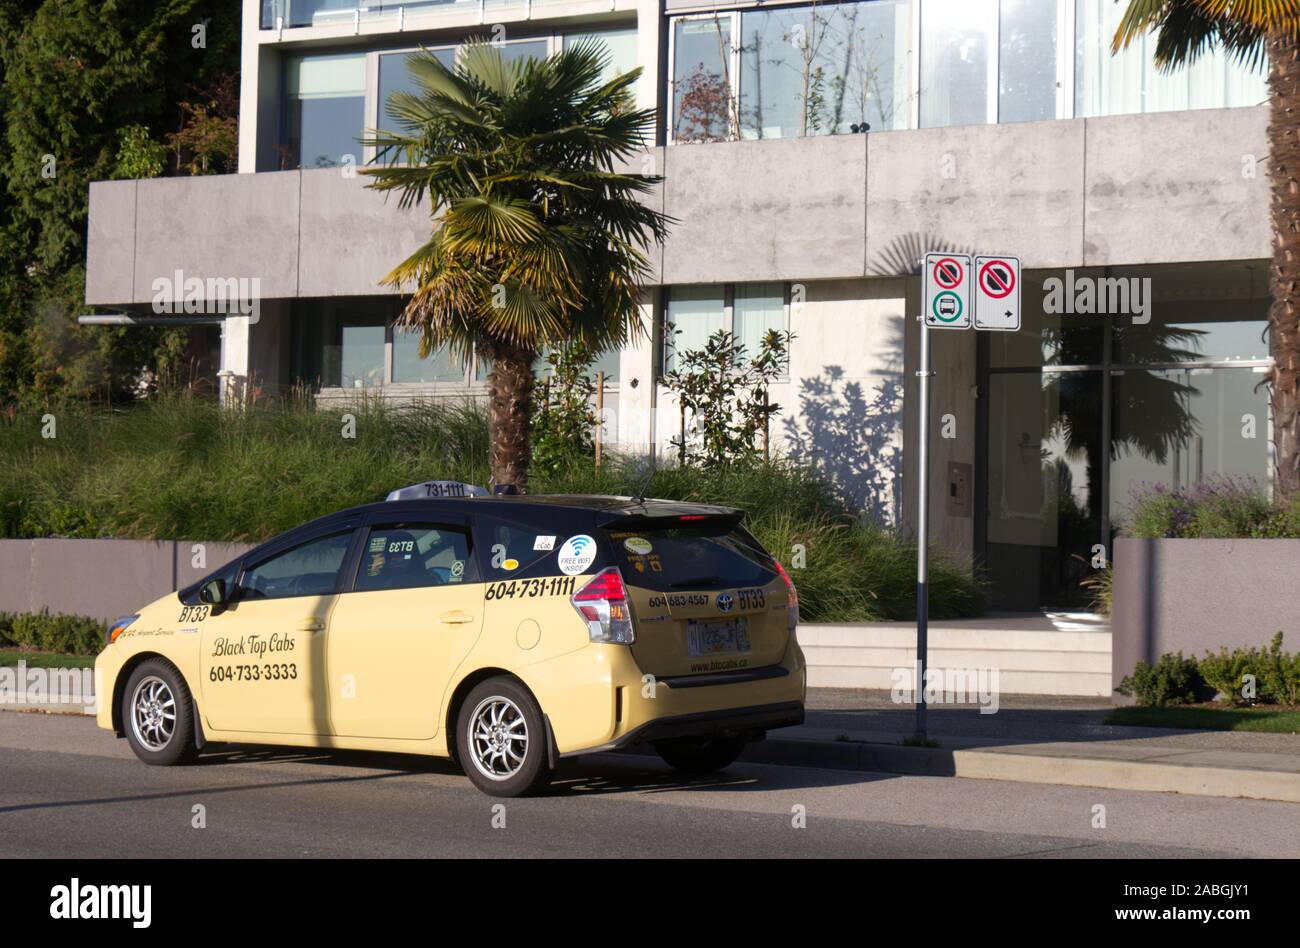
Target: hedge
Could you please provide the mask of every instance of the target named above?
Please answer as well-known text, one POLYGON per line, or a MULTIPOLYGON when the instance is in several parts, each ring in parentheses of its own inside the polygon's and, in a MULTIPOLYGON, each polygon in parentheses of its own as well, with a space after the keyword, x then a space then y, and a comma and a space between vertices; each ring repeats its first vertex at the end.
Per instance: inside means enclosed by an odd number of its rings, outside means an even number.
POLYGON ((1199 703, 1217 695, 1226 703, 1245 705, 1258 703, 1300 705, 1300 653, 1287 653, 1282 650, 1283 633, 1279 630, 1266 648, 1223 648, 1198 659, 1178 653, 1164 653, 1154 666, 1141 660, 1115 691, 1134 697, 1139 705, 1153 707, 1199 703))
POLYGON ((0 645, 32 650, 77 655, 94 655, 100 651, 104 643, 106 632, 106 624, 90 617, 66 614, 50 614, 47 609, 37 613, 0 613, 0 645))

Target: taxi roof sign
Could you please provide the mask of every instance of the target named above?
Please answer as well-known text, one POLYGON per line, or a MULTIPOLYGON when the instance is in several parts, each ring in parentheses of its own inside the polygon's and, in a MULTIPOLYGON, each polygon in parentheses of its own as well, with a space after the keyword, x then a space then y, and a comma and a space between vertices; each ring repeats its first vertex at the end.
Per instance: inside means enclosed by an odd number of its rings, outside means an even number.
POLYGON ((392 501, 435 498, 451 498, 484 497, 489 496, 487 489, 476 485, 447 480, 430 480, 391 491, 386 497, 386 501, 392 501))

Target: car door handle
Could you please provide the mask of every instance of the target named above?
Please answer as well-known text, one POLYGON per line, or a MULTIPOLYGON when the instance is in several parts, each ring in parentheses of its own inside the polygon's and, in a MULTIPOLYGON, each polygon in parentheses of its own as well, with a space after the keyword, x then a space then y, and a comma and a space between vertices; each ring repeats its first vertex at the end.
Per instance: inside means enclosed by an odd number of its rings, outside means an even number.
POLYGON ((322 631, 325 627, 325 620, 314 617, 309 617, 299 620, 296 627, 297 631, 304 631, 315 632, 322 631))
POLYGON ((473 621, 473 615, 464 612, 460 610, 453 610, 444 613, 439 617, 439 622, 445 624, 465 624, 473 621))

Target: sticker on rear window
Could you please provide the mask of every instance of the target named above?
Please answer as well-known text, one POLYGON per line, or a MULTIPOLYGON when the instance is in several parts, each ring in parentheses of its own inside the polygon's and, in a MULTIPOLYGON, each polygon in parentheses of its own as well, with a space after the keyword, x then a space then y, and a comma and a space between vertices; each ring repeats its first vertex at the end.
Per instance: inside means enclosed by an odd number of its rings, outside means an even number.
POLYGON ((652 552, 653 548, 651 542, 643 537, 634 536, 628 538, 623 541, 624 548, 630 553, 643 556, 652 552))
POLYGON ((547 536, 543 535, 538 535, 535 539, 533 547, 534 551, 550 551, 554 549, 554 545, 556 538, 554 535, 547 536))
POLYGON ((519 564, 518 560, 511 558, 503 560, 502 567, 505 570, 512 571, 518 568, 519 564))
POLYGON ((577 575, 586 571, 594 561, 597 549, 595 541, 590 535, 578 535, 568 539, 561 547, 557 555, 557 564, 562 573, 569 575, 577 575))

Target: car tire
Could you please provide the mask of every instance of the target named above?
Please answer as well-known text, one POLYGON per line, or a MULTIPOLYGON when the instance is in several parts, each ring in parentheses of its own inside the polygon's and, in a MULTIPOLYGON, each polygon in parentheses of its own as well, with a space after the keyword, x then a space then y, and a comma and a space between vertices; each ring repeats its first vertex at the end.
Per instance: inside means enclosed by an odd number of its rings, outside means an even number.
POLYGON ((541 709, 529 691, 515 679, 502 676, 489 679, 476 686, 461 704, 457 722, 457 746, 459 763, 473 784, 484 793, 499 797, 519 797, 539 792, 549 784, 550 776, 547 730, 541 709))
POLYGON ((704 736, 673 738, 653 742, 653 747, 663 760, 675 769, 688 774, 709 774, 722 770, 737 760, 747 743, 743 738, 722 736, 704 736))
POLYGON ((161 658, 145 660, 132 671, 122 695, 121 720, 128 743, 139 759, 149 765, 168 766, 189 763, 197 756, 193 700, 185 681, 175 666, 161 658))

